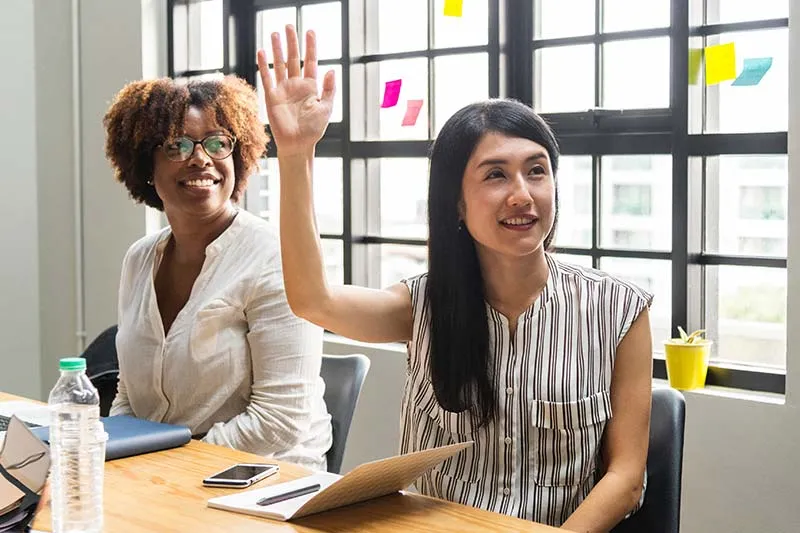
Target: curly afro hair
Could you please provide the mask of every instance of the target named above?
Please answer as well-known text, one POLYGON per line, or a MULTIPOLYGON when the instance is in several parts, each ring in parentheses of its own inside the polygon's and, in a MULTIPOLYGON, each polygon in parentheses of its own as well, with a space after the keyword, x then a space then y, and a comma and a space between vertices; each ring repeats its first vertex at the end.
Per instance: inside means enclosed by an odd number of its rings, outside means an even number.
POLYGON ((185 114, 189 107, 215 111, 217 123, 228 130, 237 140, 233 153, 235 173, 235 184, 231 199, 238 203, 247 184, 247 179, 256 169, 259 158, 264 156, 269 139, 258 115, 257 97, 254 89, 242 79, 235 76, 227 76, 218 80, 192 81, 182 83, 166 78, 129 83, 116 95, 103 120, 106 131, 106 155, 114 170, 116 179, 125 185, 133 200, 163 211, 163 204, 154 187, 147 183, 153 173, 153 151, 159 144, 180 134, 183 127, 185 114))

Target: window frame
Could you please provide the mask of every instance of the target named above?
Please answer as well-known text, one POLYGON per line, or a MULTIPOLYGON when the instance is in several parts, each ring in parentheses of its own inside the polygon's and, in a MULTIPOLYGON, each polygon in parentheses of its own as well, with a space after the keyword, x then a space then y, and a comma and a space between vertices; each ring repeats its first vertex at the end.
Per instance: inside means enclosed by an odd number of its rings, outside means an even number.
MULTIPOLYGON (((351 67, 385 60, 424 57, 428 62, 428 120, 430 137, 434 128, 433 59, 450 54, 487 52, 489 67, 489 97, 511 97, 533 106, 536 50, 554 46, 589 44, 595 45, 595 108, 582 112, 542 114, 555 130, 563 156, 592 156, 591 216, 594 223, 591 247, 558 247, 558 252, 591 258, 593 266, 598 267, 601 258, 627 258, 669 260, 671 264, 671 332, 681 326, 696 329, 703 327, 708 304, 705 297, 705 267, 720 265, 753 266, 786 269, 787 257, 743 256, 706 252, 703 245, 704 190, 706 179, 705 157, 742 154, 755 155, 788 154, 787 132, 741 133, 690 133, 690 105, 700 105, 704 118, 708 103, 703 89, 690 95, 688 69, 690 37, 710 37, 721 33, 788 28, 788 18, 707 25, 705 15, 725 0, 671 0, 669 27, 602 33, 602 0, 595 0, 595 33, 576 37, 534 39, 534 0, 488 0, 488 44, 446 49, 434 48, 434 0, 428 0, 428 49, 419 51, 381 54, 353 54, 350 27, 363 31, 366 0, 342 0, 342 58, 323 61, 319 65, 342 64, 342 79, 338 81, 344 104, 342 122, 330 126, 317 149, 317 156, 341 158, 343 166, 343 233, 320 237, 343 241, 344 283, 366 284, 375 279, 376 269, 370 259, 370 245, 391 244, 426 246, 426 240, 385 237, 369 233, 369 217, 375 217, 374 203, 381 200, 357 162, 383 158, 426 158, 432 140, 351 141, 352 122, 366 120, 352 104, 351 67), (601 205, 599 195, 602 156, 637 155, 671 155, 672 171, 672 251, 618 249, 600 246, 601 205), (602 43, 648 37, 669 37, 670 56, 669 108, 618 110, 599 108, 603 80, 602 43)), ((299 8, 304 5, 326 3, 332 0, 222 0, 224 19, 232 18, 235 35, 229 36, 229 23, 223 28, 225 65, 221 72, 237 74, 255 86, 257 71, 255 65, 255 15, 258 10, 293 6, 299 8), (236 57, 228 55, 232 38, 236 57)), ((711 362, 706 384, 785 394, 786 370, 711 362)), ((207 73, 203 71, 174 72, 172 6, 204 0, 167 0, 168 64, 169 76, 190 76, 207 73)), ((655 357, 654 378, 667 379, 665 361, 655 357)), ((275 154, 275 146, 271 143, 267 152, 275 154)))

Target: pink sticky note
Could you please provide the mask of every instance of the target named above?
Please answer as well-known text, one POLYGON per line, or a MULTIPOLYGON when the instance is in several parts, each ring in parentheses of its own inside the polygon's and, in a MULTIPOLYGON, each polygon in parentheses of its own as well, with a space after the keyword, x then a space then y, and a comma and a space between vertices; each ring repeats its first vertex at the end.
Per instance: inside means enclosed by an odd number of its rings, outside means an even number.
POLYGON ((402 83, 402 79, 387 81, 385 85, 385 89, 383 99, 381 106, 383 108, 393 107, 397 105, 399 99, 402 83))
POLYGON ((413 99, 407 101, 407 107, 405 115, 402 122, 402 126, 413 126, 415 125, 423 103, 423 99, 413 99))

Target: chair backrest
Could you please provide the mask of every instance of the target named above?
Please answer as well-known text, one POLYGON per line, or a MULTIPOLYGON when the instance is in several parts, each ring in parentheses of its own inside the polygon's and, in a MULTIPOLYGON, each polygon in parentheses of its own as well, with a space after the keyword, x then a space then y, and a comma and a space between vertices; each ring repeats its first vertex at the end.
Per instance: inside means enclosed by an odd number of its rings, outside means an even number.
POLYGON ((685 417, 685 403, 683 395, 675 389, 669 388, 653 389, 648 457, 647 458, 647 487, 643 505, 637 512, 614 528, 612 533, 678 533, 680 522, 680 506, 685 417))
POLYGON ((333 442, 327 454, 328 471, 334 473, 340 473, 341 466, 350 427, 359 395, 370 366, 370 360, 362 354, 343 355, 345 356, 322 355, 321 375, 326 385, 324 397, 328 410, 332 418, 333 442))
POLYGON ((116 395, 119 370, 115 339, 117 332, 117 325, 108 328, 94 339, 81 355, 87 361, 87 375, 99 392, 100 398, 100 416, 108 416, 111 405, 116 395))

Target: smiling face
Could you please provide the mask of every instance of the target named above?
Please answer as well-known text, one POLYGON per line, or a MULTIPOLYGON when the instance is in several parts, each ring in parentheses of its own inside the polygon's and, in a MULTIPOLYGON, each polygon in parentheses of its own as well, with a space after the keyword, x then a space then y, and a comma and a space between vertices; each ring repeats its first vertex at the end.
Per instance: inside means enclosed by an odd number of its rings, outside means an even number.
POLYGON ((483 136, 473 152, 466 166, 462 183, 462 199, 459 211, 462 221, 475 241, 479 256, 488 253, 516 257, 524 257, 540 250, 554 223, 555 213, 555 182, 547 149, 537 143, 524 138, 512 137, 491 131, 483 136))
MULTIPOLYGON (((214 217, 230 207, 229 203, 234 189, 235 181, 234 159, 232 155, 222 159, 212 159, 200 144, 196 144, 193 151, 186 161, 174 161, 168 158, 163 148, 159 146, 154 152, 153 180, 156 191, 163 203, 165 213, 171 221, 178 217, 196 219, 200 220, 214 217)), ((186 110, 183 128, 181 135, 196 141, 200 141, 212 134, 230 134, 216 122, 214 110, 191 106, 186 110)), ((168 139, 164 144, 168 149, 175 139, 168 139)))

